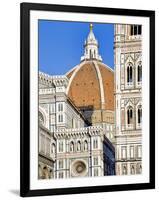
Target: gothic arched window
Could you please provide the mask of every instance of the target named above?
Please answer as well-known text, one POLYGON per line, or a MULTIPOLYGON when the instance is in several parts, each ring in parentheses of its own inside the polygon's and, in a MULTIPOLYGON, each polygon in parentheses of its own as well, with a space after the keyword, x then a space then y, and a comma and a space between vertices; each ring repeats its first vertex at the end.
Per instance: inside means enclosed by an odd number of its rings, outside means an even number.
POLYGON ((63 116, 64 115, 60 114, 58 116, 58 122, 63 122, 63 116))
POLYGON ((94 58, 96 58, 96 54, 94 49, 94 58))
POLYGON ((74 143, 75 142, 71 141, 70 146, 70 152, 73 152, 74 150, 74 143))
POLYGON ((142 33, 142 26, 140 25, 131 25, 131 28, 130 35, 141 35, 142 33))
POLYGON ((133 81, 133 67, 132 63, 129 63, 127 67, 127 83, 132 83, 133 81))
POLYGON ((137 168, 136 171, 137 169, 137 174, 141 174, 142 172, 142 165, 141 164, 137 164, 137 168))
POLYGON ((125 175, 127 174, 127 169, 126 165, 123 165, 122 170, 122 174, 125 175))
POLYGON ((137 81, 140 82, 142 81, 142 65, 140 61, 137 67, 137 81))
POLYGON ((90 58, 92 58, 91 49, 90 50, 90 58))
POLYGON ((51 148, 52 146, 51 150, 51 153, 55 153, 55 144, 53 142, 51 148))
POLYGON ((142 108, 140 106, 137 111, 138 119, 138 124, 141 124, 142 122, 142 108))
POLYGON ((63 160, 62 159, 58 161, 59 170, 60 169, 64 168, 63 167, 63 160))
POLYGON ((141 175, 142 171, 142 166, 140 164, 139 168, 139 172, 141 175))
POLYGON ((131 174, 135 174, 135 169, 133 165, 131 167, 131 174))
POLYGON ((59 152, 63 152, 64 148, 64 146, 63 141, 59 141, 59 149, 58 147, 59 151, 59 152))
POLYGON ((58 105, 58 111, 63 111, 63 105, 64 104, 60 103, 58 105))
POLYGON ((79 140, 77 143, 77 151, 81 151, 81 142, 79 140))
POLYGON ((96 137, 93 141, 93 148, 96 149, 98 148, 98 141, 96 137))
POLYGON ((133 112, 132 107, 129 107, 127 111, 127 124, 132 124, 133 122, 133 112))
POLYGON ((88 143, 85 139, 84 144, 84 151, 87 151, 88 149, 88 143))

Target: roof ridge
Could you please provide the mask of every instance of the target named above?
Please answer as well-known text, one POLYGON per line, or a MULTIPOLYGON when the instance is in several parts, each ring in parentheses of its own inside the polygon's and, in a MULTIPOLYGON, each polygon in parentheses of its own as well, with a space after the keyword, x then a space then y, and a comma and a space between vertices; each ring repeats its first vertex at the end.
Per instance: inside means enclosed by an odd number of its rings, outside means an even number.
POLYGON ((102 76, 98 65, 96 61, 94 61, 92 62, 96 70, 97 75, 100 88, 100 92, 101 96, 100 94, 101 98, 101 108, 102 110, 105 105, 105 102, 104 89, 102 76))
POLYGON ((69 81, 66 91, 67 96, 68 95, 69 89, 74 78, 79 70, 86 62, 85 61, 83 62, 78 65, 77 66, 77 67, 73 72, 69 80, 69 81))
POLYGON ((114 69, 113 69, 106 64, 102 62, 99 62, 99 64, 106 66, 107 69, 114 73, 114 69))
POLYGON ((80 65, 78 64, 76 65, 72 68, 66 73, 65 74, 66 76, 70 73, 77 67, 80 65))

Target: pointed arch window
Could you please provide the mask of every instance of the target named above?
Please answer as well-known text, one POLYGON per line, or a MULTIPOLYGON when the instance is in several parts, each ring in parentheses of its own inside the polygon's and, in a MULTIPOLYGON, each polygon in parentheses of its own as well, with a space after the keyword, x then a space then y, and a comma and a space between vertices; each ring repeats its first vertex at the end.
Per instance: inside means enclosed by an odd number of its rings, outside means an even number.
POLYGON ((58 148, 59 152, 63 152, 64 148, 64 146, 63 141, 59 141, 59 150, 58 148))
POLYGON ((141 164, 137 164, 137 170, 136 168, 137 174, 141 174, 142 172, 142 165, 141 164))
POLYGON ((131 174, 134 175, 135 173, 135 169, 133 165, 131 167, 131 174))
POLYGON ((63 105, 64 104, 60 103, 58 105, 58 111, 63 111, 63 105))
POLYGON ((92 58, 91 49, 90 50, 90 58, 92 58))
POLYGON ((59 160, 58 165, 60 170, 61 169, 63 168, 63 160, 59 160))
POLYGON ((96 58, 96 53, 94 49, 94 58, 96 58))
POLYGON ((128 166, 124 165, 122 167, 122 174, 125 175, 127 174, 127 167, 128 166))
POLYGON ((143 173, 142 172, 142 165, 140 165, 139 168, 139 174, 143 173))
POLYGON ((140 25, 131 25, 131 28, 130 35, 141 35, 142 33, 142 26, 140 25))
POLYGON ((51 148, 51 153, 55 153, 55 144, 53 142, 51 148))
POLYGON ((142 157, 142 147, 143 146, 139 145, 137 147, 137 157, 140 158, 142 157))
POLYGON ((74 150, 74 143, 75 142, 71 141, 70 146, 70 152, 73 152, 74 150))
POLYGON ((140 107, 142 106, 138 107, 137 113, 138 119, 138 124, 141 124, 142 122, 142 107, 140 107))
POLYGON ((63 116, 64 115, 60 114, 58 116, 58 122, 63 122, 63 116))
POLYGON ((133 111, 132 107, 129 107, 127 111, 127 124, 132 124, 133 122, 133 111))
POLYGON ((93 161, 94 165, 98 165, 98 157, 94 157, 93 161))
POLYGON ((96 137, 93 141, 93 148, 96 149, 98 148, 98 141, 96 137))
POLYGON ((121 157, 122 159, 126 159, 127 155, 127 147, 126 146, 122 146, 121 149, 121 157))
POLYGON ((137 67, 137 72, 138 74, 137 73, 138 82, 141 82, 142 80, 142 65, 140 61, 137 67))
POLYGON ((87 151, 88 149, 88 143, 85 139, 84 144, 84 151, 87 151))
POLYGON ((133 81, 133 67, 132 63, 129 63, 127 67, 127 83, 132 83, 133 81))
POLYGON ((79 140, 77 143, 77 151, 81 151, 81 142, 79 140))

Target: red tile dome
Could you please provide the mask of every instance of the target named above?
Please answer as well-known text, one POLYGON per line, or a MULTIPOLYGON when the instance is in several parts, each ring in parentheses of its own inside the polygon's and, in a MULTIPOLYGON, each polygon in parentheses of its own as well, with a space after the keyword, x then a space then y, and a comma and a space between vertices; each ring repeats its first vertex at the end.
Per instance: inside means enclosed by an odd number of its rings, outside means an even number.
POLYGON ((74 103, 78 108, 86 107, 90 107, 94 110, 107 110, 114 111, 114 74, 113 70, 103 63, 99 61, 95 60, 87 60, 89 61, 84 61, 82 62, 66 74, 69 79, 69 84, 67 90, 67 94, 68 96, 74 103))

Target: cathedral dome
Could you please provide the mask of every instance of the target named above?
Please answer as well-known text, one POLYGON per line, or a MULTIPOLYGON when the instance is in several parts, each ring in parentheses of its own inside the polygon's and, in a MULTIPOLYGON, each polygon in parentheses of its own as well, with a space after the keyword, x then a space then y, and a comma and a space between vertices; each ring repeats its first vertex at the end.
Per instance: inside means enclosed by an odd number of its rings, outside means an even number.
POLYGON ((85 60, 78 65, 66 74, 69 79, 69 84, 67 89, 67 93, 68 97, 72 100, 77 107, 81 109, 86 108, 84 109, 103 110, 108 110, 113 111, 114 109, 114 74, 113 70, 106 65, 100 61, 96 60, 85 60))

